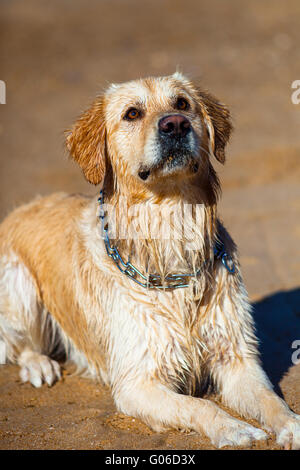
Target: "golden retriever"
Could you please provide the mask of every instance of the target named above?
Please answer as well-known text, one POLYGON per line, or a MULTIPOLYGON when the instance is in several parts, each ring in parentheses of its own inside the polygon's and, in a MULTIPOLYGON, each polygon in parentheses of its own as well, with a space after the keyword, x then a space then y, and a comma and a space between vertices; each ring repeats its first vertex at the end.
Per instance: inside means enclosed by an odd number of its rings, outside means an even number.
POLYGON ((211 401, 197 397, 203 385, 210 381, 226 405, 243 416, 257 419, 265 429, 276 434, 278 443, 285 448, 300 449, 300 420, 276 394, 260 365, 250 306, 242 279, 235 244, 218 218, 216 209, 219 192, 219 182, 212 165, 212 157, 224 163, 226 147, 232 128, 228 109, 209 93, 200 89, 180 73, 167 77, 143 79, 110 86, 79 119, 67 136, 67 147, 89 182, 103 185, 100 197, 58 194, 36 200, 13 211, 0 226, 0 338, 5 347, 6 361, 19 363, 21 379, 39 387, 44 382, 51 386, 60 376, 60 366, 54 357, 61 352, 79 371, 100 379, 111 387, 117 408, 124 413, 140 418, 157 431, 175 428, 205 433, 216 447, 250 445, 252 441, 266 439, 267 433, 231 416, 211 401))

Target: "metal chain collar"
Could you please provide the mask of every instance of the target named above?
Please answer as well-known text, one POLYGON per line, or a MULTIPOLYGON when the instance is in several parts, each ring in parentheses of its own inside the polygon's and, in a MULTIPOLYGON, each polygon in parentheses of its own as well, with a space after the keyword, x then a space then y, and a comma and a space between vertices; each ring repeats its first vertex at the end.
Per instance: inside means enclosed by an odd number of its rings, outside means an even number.
MULTIPOLYGON (((197 277, 202 272, 201 268, 194 273, 186 274, 174 274, 164 277, 165 284, 161 284, 161 275, 151 274, 145 275, 132 265, 129 260, 125 262, 116 247, 111 245, 108 233, 108 225, 104 223, 105 213, 103 208, 104 198, 104 191, 100 189, 100 195, 98 199, 100 210, 99 218, 101 222, 104 242, 107 254, 112 259, 119 270, 128 277, 142 287, 149 289, 159 289, 166 290, 189 287, 188 279, 193 277, 197 277)), ((231 256, 227 253, 223 241, 217 240, 214 247, 214 258, 220 260, 230 274, 235 274, 235 267, 231 256)))

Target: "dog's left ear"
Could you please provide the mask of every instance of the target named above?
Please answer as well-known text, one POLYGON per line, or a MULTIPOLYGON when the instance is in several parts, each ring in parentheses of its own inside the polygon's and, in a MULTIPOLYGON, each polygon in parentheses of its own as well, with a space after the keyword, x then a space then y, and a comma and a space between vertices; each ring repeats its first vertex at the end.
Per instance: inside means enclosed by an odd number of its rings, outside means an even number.
POLYGON ((231 134, 232 129, 232 125, 230 113, 226 106, 218 101, 214 96, 207 92, 198 91, 199 103, 206 125, 208 131, 210 143, 210 150, 215 156, 218 161, 224 164, 225 162, 225 148, 231 134))
POLYGON ((81 168, 86 179, 91 183, 96 185, 100 183, 104 177, 105 171, 105 144, 106 134, 104 112, 104 101, 103 97, 98 97, 86 112, 84 112, 71 130, 66 132, 66 145, 71 155, 81 168))

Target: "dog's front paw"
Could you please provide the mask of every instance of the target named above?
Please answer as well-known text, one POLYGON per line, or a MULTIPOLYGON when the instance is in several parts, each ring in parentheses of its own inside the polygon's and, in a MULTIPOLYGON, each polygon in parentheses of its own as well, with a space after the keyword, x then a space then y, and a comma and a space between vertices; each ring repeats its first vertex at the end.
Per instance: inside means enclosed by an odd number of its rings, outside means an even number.
POLYGON ((300 449, 300 415, 292 413, 291 414, 283 426, 276 434, 278 444, 285 449, 291 449, 295 450, 300 449))
POLYGON ((18 359, 18 363, 21 367, 20 372, 20 377, 23 382, 30 382, 33 386, 37 387, 41 387, 42 383, 45 382, 50 386, 57 380, 61 378, 60 366, 56 361, 52 360, 47 356, 31 351, 27 350, 22 352, 18 359))
POLYGON ((226 446, 240 446, 242 447, 251 446, 255 440, 267 440, 267 434, 262 430, 254 427, 242 421, 233 418, 224 423, 223 425, 218 431, 215 436, 210 436, 212 442, 215 447, 220 448, 226 446))

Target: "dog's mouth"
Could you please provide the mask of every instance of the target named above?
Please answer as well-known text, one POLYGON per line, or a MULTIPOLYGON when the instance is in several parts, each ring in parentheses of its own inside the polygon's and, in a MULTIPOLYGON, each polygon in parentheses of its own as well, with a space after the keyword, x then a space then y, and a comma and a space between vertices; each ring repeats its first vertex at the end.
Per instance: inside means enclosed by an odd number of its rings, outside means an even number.
POLYGON ((150 175, 151 171, 152 170, 140 170, 138 173, 139 178, 143 180, 144 181, 146 181, 150 175))
POLYGON ((151 165, 143 166, 142 164, 138 172, 138 177, 143 181, 147 181, 150 177, 169 176, 184 172, 188 175, 192 175, 197 173, 199 169, 199 157, 190 148, 178 147, 180 148, 173 147, 171 148, 161 147, 157 160, 151 165))
POLYGON ((138 173, 139 178, 144 181, 147 181, 151 175, 157 175, 161 173, 166 176, 166 175, 181 172, 186 169, 189 174, 196 174, 199 169, 199 162, 194 159, 190 159, 189 161, 185 158, 178 158, 173 155, 169 155, 162 165, 149 168, 144 168, 142 167, 138 173))

